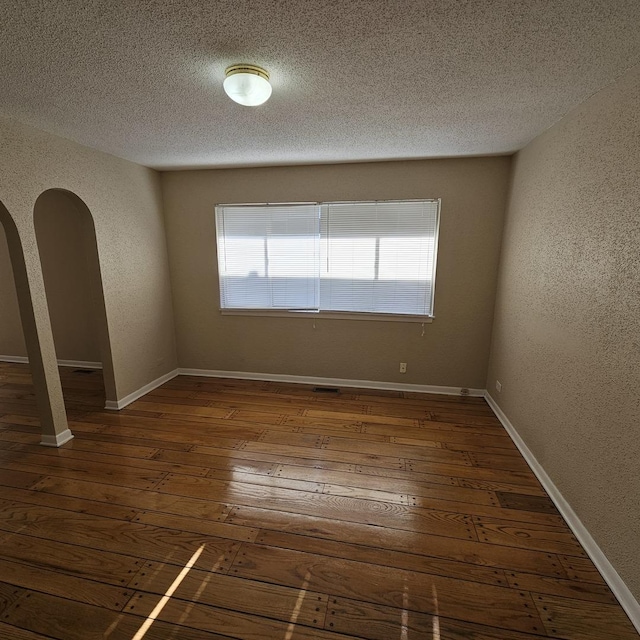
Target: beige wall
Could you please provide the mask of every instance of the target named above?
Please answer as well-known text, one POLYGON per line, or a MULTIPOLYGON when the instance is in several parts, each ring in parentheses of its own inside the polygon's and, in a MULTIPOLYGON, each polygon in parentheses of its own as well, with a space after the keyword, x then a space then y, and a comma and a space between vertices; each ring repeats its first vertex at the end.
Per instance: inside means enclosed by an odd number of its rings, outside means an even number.
MULTIPOLYGON (((157 172, 8 120, 0 120, 0 200, 16 225, 11 235, 14 248, 18 246, 24 257, 23 279, 28 289, 30 304, 33 308, 32 341, 44 355, 43 375, 50 395, 55 397, 55 364, 39 257, 34 230, 33 209, 38 197, 47 189, 63 189, 72 192, 86 204, 94 220, 113 366, 115 399, 120 399, 176 367, 172 306, 159 176, 157 172)), ((59 416, 59 401, 54 401, 59 416)))
POLYGON ((640 118, 640 67, 587 101, 517 155, 504 235, 491 360, 486 386, 636 597, 640 600, 640 118), (504 385, 501 394, 495 391, 496 378, 504 385))
POLYGON ((23 332, 20 319, 18 303, 5 231, 3 225, 0 223, 0 356, 18 356, 23 357, 27 355, 23 332))
MULTIPOLYGON (((62 191, 48 191, 39 198, 34 213, 36 234, 56 352, 58 359, 101 362, 93 304, 93 295, 87 262, 83 220, 72 199, 62 191)), ((5 231, 0 224, 0 273, 9 275, 0 279, 0 356, 27 356, 5 231)))
POLYGON ((97 311, 94 307, 94 294, 89 266, 90 248, 88 234, 92 234, 93 230, 73 201, 64 191, 48 191, 38 199, 35 209, 35 228, 56 352, 58 359, 101 362, 101 357, 98 336, 97 311))
POLYGON ((467 387, 484 387, 493 310, 497 265, 510 162, 508 157, 480 158, 177 172, 162 173, 162 179, 175 305, 177 342, 180 367, 467 387), (440 243, 439 247, 434 322, 426 325, 423 337, 421 324, 319 319, 313 329, 313 319, 220 316, 219 309, 214 211, 215 203, 435 198, 442 198, 440 243), (399 374, 399 361, 408 362, 408 374, 399 374))

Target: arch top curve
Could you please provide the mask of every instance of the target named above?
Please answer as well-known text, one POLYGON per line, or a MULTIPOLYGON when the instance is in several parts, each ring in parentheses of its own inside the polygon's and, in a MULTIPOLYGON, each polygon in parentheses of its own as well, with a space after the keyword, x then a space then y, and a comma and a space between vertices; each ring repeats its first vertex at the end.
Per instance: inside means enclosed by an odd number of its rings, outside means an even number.
POLYGON ((62 187, 50 187, 39 193, 33 204, 33 216, 40 209, 39 204, 40 204, 49 197, 56 195, 62 195, 77 208, 79 212, 88 214, 95 225, 94 217, 90 207, 81 196, 69 189, 62 187))
POLYGON ((10 232, 17 234, 17 227, 16 222, 8 209, 0 199, 0 223, 4 228, 8 236, 10 232))

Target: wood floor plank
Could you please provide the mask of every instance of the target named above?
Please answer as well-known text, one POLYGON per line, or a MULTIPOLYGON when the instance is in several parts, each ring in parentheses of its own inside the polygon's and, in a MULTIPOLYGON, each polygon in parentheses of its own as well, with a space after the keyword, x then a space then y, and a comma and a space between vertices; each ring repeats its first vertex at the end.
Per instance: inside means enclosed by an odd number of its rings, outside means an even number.
MULTIPOLYGON (((31 433, 37 436, 40 432, 40 419, 37 417, 13 414, 4 416, 0 420, 4 426, 11 430, 20 432, 31 433)), ((83 422, 69 417, 68 423, 75 425, 74 433, 86 433, 99 432, 103 430, 104 426, 99 424, 83 422)))
MULTIPOLYGON (((216 571, 217 561, 211 566, 204 567, 200 562, 188 573, 172 597, 188 602, 194 602, 235 611, 289 622, 300 597, 302 583, 297 587, 287 587, 226 575, 216 571)), ((127 610, 145 613, 143 600, 155 604, 154 598, 145 598, 147 594, 164 595, 175 579, 178 571, 175 566, 151 562, 146 562, 144 575, 137 577, 132 584, 139 592, 130 604, 135 606, 127 610)), ((323 628, 328 598, 326 594, 306 590, 297 611, 297 623, 319 628, 323 628)))
MULTIPOLYGON (((312 456, 306 457, 299 457, 281 452, 270 450, 267 452, 253 449, 248 449, 225 450, 210 446, 206 446, 194 445, 191 451, 194 453, 228 458, 231 465, 238 461, 246 461, 272 463, 278 464, 282 463, 287 464, 305 466, 343 471, 353 471, 357 466, 356 464, 347 462, 340 462, 329 459, 319 459, 312 456)), ((382 467, 370 467, 373 469, 385 469, 382 467)), ((402 464, 400 461, 398 469, 402 468, 402 464)))
POLYGON ((0 637, 15 640, 50 640, 51 636, 47 635, 47 636, 13 626, 14 625, 9 625, 3 622, 0 622, 0 637))
POLYGON ((359 420, 346 420, 331 418, 323 419, 305 416, 286 416, 279 427, 288 426, 298 429, 301 433, 316 433, 324 431, 355 433, 361 432, 363 423, 359 420))
POLYGON ((182 580, 143 640, 394 640, 532 640, 545 637, 556 640, 638 639, 612 594, 484 399, 347 387, 331 394, 316 392, 312 385, 178 376, 119 412, 106 411, 102 373, 60 369, 72 440, 56 450, 40 447, 40 424, 28 365, 0 363, 0 637, 9 640, 130 640, 179 575, 182 580))
POLYGON ((604 579, 589 558, 564 555, 558 553, 558 557, 569 578, 584 582, 600 584, 605 584, 604 579))
MULTIPOLYGON (((384 448, 388 455, 406 458, 467 466, 473 466, 466 452, 451 451, 446 449, 431 447, 419 447, 390 443, 384 448)), ((348 452, 367 453, 374 455, 379 455, 380 449, 379 443, 364 441, 360 439, 331 436, 325 438, 321 448, 324 449, 348 452)))
POLYGON ((183 405, 178 405, 166 403, 146 402, 137 401, 129 405, 129 410, 134 410, 146 412, 174 414, 196 415, 201 416, 217 418, 226 418, 231 412, 231 410, 199 406, 192 407, 183 405))
POLYGON ((477 528, 479 539, 487 543, 541 550, 556 554, 573 555, 580 557, 587 557, 586 553, 566 525, 562 527, 531 523, 519 523, 503 520, 473 517, 477 528))
MULTIPOLYGON (((162 611, 158 619, 173 624, 181 620, 181 625, 208 632, 223 630, 226 638, 235 638, 243 640, 281 640, 285 638, 292 640, 359 640, 361 636, 346 635, 324 631, 313 626, 310 627, 299 623, 291 623, 246 613, 239 613, 221 608, 195 603, 187 603, 172 599, 162 611)), ((151 611, 156 599, 145 594, 141 594, 132 601, 131 607, 137 612, 145 613, 151 611)))
POLYGON ((420 572, 435 575, 445 576, 500 586, 510 586, 502 570, 470 563, 447 560, 412 553, 407 549, 401 551, 376 548, 369 546, 340 541, 328 540, 324 538, 273 531, 261 531, 257 537, 255 542, 269 546, 306 552, 390 567, 420 572))
POLYGON ((525 494, 521 494, 514 492, 504 492, 500 491, 495 493, 501 506, 507 509, 511 509, 531 511, 548 514, 559 515, 558 510, 548 496, 533 496, 525 494))
MULTIPOLYGON (((43 460, 42 456, 73 459, 107 465, 115 470, 122 466, 135 469, 155 471, 161 473, 175 472, 190 475, 204 476, 211 470, 207 467, 190 464, 170 463, 159 461, 155 458, 128 456, 129 447, 121 445, 114 445, 122 450, 121 454, 113 452, 107 453, 93 451, 91 446, 83 447, 72 447, 56 449, 48 449, 35 445, 23 445, 17 444, 12 447, 12 451, 30 455, 20 459, 32 461, 38 464, 47 464, 48 460, 43 460)), ((155 455, 161 450, 157 448, 149 449, 155 455)))
POLYGON ((76 458, 63 454, 56 456, 40 456, 26 455, 16 451, 12 461, 7 461, 10 452, 6 452, 5 459, 2 464, 4 469, 39 476, 49 475, 81 480, 91 477, 102 483, 129 487, 135 489, 150 489, 166 476, 166 471, 154 471, 129 467, 121 465, 111 465, 80 458, 76 458))
POLYGON ((51 595, 74 599, 80 602, 119 611, 132 596, 133 592, 121 587, 79 577, 20 562, 0 558, 0 573, 3 582, 19 587, 29 588, 36 584, 38 591, 51 595))
MULTIPOLYGON (((348 471, 335 470, 330 468, 316 468, 314 461, 306 461, 302 460, 295 464, 274 464, 271 472, 277 477, 286 477, 294 479, 305 479, 323 483, 342 484, 366 488, 388 490, 395 489, 416 495, 430 495, 451 498, 455 495, 458 498, 470 498, 481 503, 489 499, 484 491, 469 493, 448 493, 447 488, 452 487, 459 487, 458 481, 454 478, 450 477, 415 473, 399 470, 358 465, 351 465, 348 471)), ((492 502, 498 502, 496 497, 492 502)))
MULTIPOLYGON (((174 443, 181 444, 187 442, 192 444, 211 445, 232 449, 239 447, 245 441, 242 439, 219 437, 210 433, 204 432, 192 432, 187 435, 181 432, 173 432, 169 430, 159 429, 153 431, 153 439, 157 447, 164 447, 166 443, 174 443)), ((138 438, 147 436, 144 430, 137 427, 121 426, 112 425, 109 430, 109 435, 114 436, 124 436, 128 438, 138 438)))
POLYGON ((31 504, 55 508, 76 513, 82 513, 121 520, 132 520, 139 510, 134 508, 120 505, 111 501, 99 501, 82 498, 75 496, 59 495, 43 492, 36 488, 32 490, 4 487, 2 491, 2 497, 15 503, 31 504))
POLYGON ((292 489, 301 491, 314 492, 322 491, 324 487, 322 483, 309 480, 301 480, 282 477, 274 475, 246 473, 235 469, 231 470, 214 469, 210 469, 206 476, 208 478, 228 482, 247 484, 256 484, 271 488, 281 488, 292 489))
MULTIPOLYGON (((402 593, 402 603, 395 607, 386 606, 359 601, 341 597, 332 597, 329 603, 326 627, 346 634, 358 632, 364 635, 370 640, 388 640, 392 638, 415 638, 457 640, 539 640, 538 629, 535 635, 494 627, 482 626, 450 619, 436 614, 419 613, 403 607, 405 601, 410 605, 413 594, 407 591, 402 593)), ((437 592, 432 594, 436 605, 437 592)))
POLYGON ((417 423, 415 418, 378 416, 360 413, 356 413, 345 411, 334 411, 315 409, 307 409, 304 414, 307 417, 311 418, 330 419, 335 418, 348 421, 363 421, 363 427, 369 424, 381 424, 386 426, 393 425, 416 427, 417 423))
MULTIPOLYGON (((107 637, 111 640, 131 640, 146 619, 129 613, 116 612, 72 600, 31 591, 23 594, 6 612, 4 620, 8 624, 36 634, 46 634, 46 638, 54 638, 58 640, 103 640, 107 637)), ((224 636, 201 629, 191 630, 187 627, 155 621, 144 636, 145 640, 167 640, 173 637, 182 640, 227 640, 224 636)))
POLYGON ((230 574, 293 587, 299 579, 300 574, 310 573, 309 587, 318 591, 387 606, 402 605, 402 595, 406 587, 413 596, 406 608, 421 613, 435 613, 436 609, 432 595, 433 587, 438 591, 438 611, 442 616, 532 633, 542 629, 542 625, 528 592, 437 576, 429 576, 419 573, 340 559, 335 559, 302 552, 285 550, 255 544, 241 548, 231 568, 230 574), (484 603, 489 599, 493 604, 489 610, 484 603))
POLYGON ((562 579, 528 573, 515 572, 509 571, 506 575, 509 585, 515 588, 523 589, 541 594, 545 594, 616 605, 617 601, 606 584, 592 583, 571 579, 562 579))
POLYGON ((427 431, 423 426, 416 435, 417 437, 409 437, 398 434, 391 436, 392 442, 407 446, 417 447, 432 446, 433 441, 437 443, 441 446, 453 447, 458 446, 463 449, 467 446, 477 446, 481 451, 490 450, 502 451, 504 454, 517 452, 517 449, 511 440, 503 435, 484 434, 480 433, 476 434, 468 434, 464 432, 449 431, 439 431, 435 430, 427 431))
POLYGON ((466 453, 474 466, 495 469, 507 469, 517 471, 521 471, 524 473, 531 473, 530 469, 522 457, 473 451, 466 453))
POLYGON ((211 455, 194 451, 185 452, 161 449, 153 458, 157 460, 171 462, 178 464, 187 464, 189 461, 193 464, 201 465, 207 467, 210 471, 216 469, 223 471, 245 473, 255 475, 271 475, 276 467, 275 463, 267 461, 251 460, 246 460, 241 458, 236 455, 232 457, 228 456, 223 456, 211 455))
POLYGON ((96 501, 102 503, 121 505, 129 509, 140 511, 153 511, 212 521, 223 521, 232 507, 227 503, 185 496, 180 496, 153 491, 139 491, 107 485, 97 482, 69 480, 61 478, 46 477, 36 485, 36 491, 41 492, 45 495, 57 495, 96 501))
MULTIPOLYGON (((51 450, 52 453, 85 452, 89 452, 97 454, 119 456, 126 458, 149 459, 153 457, 158 451, 158 447, 141 446, 118 443, 103 442, 94 440, 90 441, 75 438, 63 448, 51 450)), ((33 447, 25 447, 21 448, 15 446, 13 450, 34 451, 33 447)), ((69 421, 69 428, 73 430, 77 422, 69 421)), ((106 459, 109 461, 115 463, 114 459, 106 459)))
POLYGON ((14 585, 0 581, 0 614, 5 619, 5 612, 12 607, 12 605, 26 593, 26 590, 19 588, 14 585))
POLYGON ((100 449, 103 443, 141 446, 145 446, 158 448, 160 447, 164 450, 180 451, 182 452, 189 451, 193 445, 188 442, 188 437, 181 442, 169 442, 165 440, 155 440, 138 431, 135 432, 135 435, 127 436, 113 434, 109 431, 102 431, 100 432, 83 434, 83 439, 90 444, 96 444, 96 449, 100 449))
POLYGON ((475 541, 425 534, 373 525, 356 523, 309 515, 286 513, 270 509, 235 506, 225 521, 251 527, 260 527, 267 530, 335 541, 347 541, 352 544, 403 552, 409 549, 415 554, 474 565, 502 569, 511 569, 562 578, 568 577, 558 557, 553 554, 513 547, 504 547, 475 541))
POLYGON ((438 422, 430 420, 415 420, 406 424, 388 424, 383 421, 370 422, 366 416, 362 423, 362 430, 366 433, 388 435, 399 437, 444 441, 459 441, 463 442, 468 438, 479 438, 483 436, 498 437, 505 443, 510 440, 503 427, 495 425, 460 425, 448 422, 438 422))
POLYGON ((496 481, 472 479, 468 478, 463 478, 459 479, 459 486, 477 489, 483 489, 488 491, 517 493, 527 495, 548 497, 546 493, 540 485, 533 484, 525 485, 520 484, 496 481))
POLYGON ((421 473, 437 473, 445 475, 476 480, 484 480, 526 485, 538 486, 537 480, 531 471, 525 471, 496 469, 472 466, 455 465, 444 463, 412 459, 407 459, 406 464, 407 470, 414 471, 421 473))
POLYGON ((239 423, 221 419, 214 419, 210 417, 186 416, 179 418, 175 416, 160 414, 154 417, 146 413, 139 413, 132 411, 126 414, 103 411, 105 412, 93 412, 84 417, 84 421, 95 423, 103 429, 107 427, 133 427, 142 432, 141 437, 152 437, 156 431, 183 432, 188 440, 189 435, 194 432, 214 433, 226 438, 245 439, 260 435, 265 427, 249 423, 239 423))
POLYGON ((254 528, 245 527, 230 523, 195 519, 191 517, 146 511, 134 516, 133 521, 181 531, 187 531, 215 537, 246 542, 253 542, 257 537, 259 530, 254 528))
POLYGON ((372 524, 424 533, 428 533, 465 539, 476 539, 476 535, 470 522, 469 517, 449 512, 413 508, 407 506, 339 496, 335 496, 280 488, 276 493, 260 486, 237 483, 223 483, 205 478, 170 475, 157 486, 158 490, 172 494, 205 498, 217 493, 225 500, 234 504, 258 507, 264 505, 268 496, 270 508, 280 511, 322 516, 327 518, 372 524))
MULTIPOLYGON (((43 475, 44 474, 31 471, 10 470, 6 468, 0 468, 0 485, 4 486, 20 488, 28 488, 32 486, 42 479, 43 475)), ((5 467, 3 462, 3 467, 5 467)), ((1 490, 0 495, 2 495, 1 490)))
POLYGON ((57 572, 86 578, 117 586, 126 586, 144 564, 142 560, 126 555, 80 547, 68 542, 60 542, 31 536, 22 533, 18 535, 4 535, 0 544, 0 556, 9 560, 22 562, 52 570, 57 572))
POLYGON ((123 554, 128 554, 144 559, 165 561, 169 558, 178 563, 186 563, 188 559, 202 543, 206 542, 210 553, 223 552, 229 554, 237 547, 237 543, 220 538, 207 537, 197 534, 138 523, 121 521, 84 514, 72 514, 68 512, 40 506, 14 504, 10 509, 4 508, 0 528, 11 533, 19 530, 31 536, 64 542, 70 542, 80 546, 123 554))
POLYGON ((601 640, 605 638, 614 638, 618 640, 637 640, 638 635, 627 616, 619 606, 598 603, 547 595, 535 594, 534 601, 543 623, 549 635, 568 640, 601 640))
POLYGON ((399 469, 404 468, 404 460, 398 456, 349 452, 344 452, 336 450, 322 449, 310 449, 306 447, 287 445, 272 445, 268 443, 256 442, 246 442, 239 448, 244 451, 272 454, 280 453, 296 457, 317 460, 327 460, 352 464, 366 464, 399 469))

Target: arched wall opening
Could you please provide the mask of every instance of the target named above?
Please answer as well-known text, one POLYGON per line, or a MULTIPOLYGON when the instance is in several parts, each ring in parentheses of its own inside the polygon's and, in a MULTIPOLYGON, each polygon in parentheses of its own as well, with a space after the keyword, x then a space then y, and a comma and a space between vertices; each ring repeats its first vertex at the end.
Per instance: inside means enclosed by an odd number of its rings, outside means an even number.
MULTIPOLYGON (((94 221, 90 211, 84 202, 72 192, 60 189, 50 189, 39 195, 34 207, 34 226, 44 283, 55 349, 59 364, 88 372, 94 371, 93 378, 102 378, 99 389, 105 393, 94 400, 104 406, 105 394, 107 399, 115 398, 115 389, 111 353, 94 221)), ((65 369, 61 369, 65 389, 65 369)), ((88 388, 95 389, 95 385, 89 383, 88 388)))
POLYGON ((8 243, 4 224, 0 223, 0 359, 7 361, 19 361, 27 359, 27 351, 21 319, 17 294, 8 243))
MULTIPOLYGON (((48 446, 60 446, 74 437, 68 427, 59 379, 49 335, 48 314, 43 314, 41 305, 34 302, 30 285, 29 266, 32 270, 31 276, 38 281, 39 272, 33 272, 34 264, 27 265, 20 235, 15 222, 4 205, 0 201, 0 226, 2 230, 0 265, 3 285, 0 291, 5 297, 2 301, 5 314, 0 313, 0 332, 5 340, 3 346, 15 354, 25 347, 28 354, 28 365, 24 363, 25 371, 31 374, 37 405, 37 413, 42 434, 41 444, 48 446), (20 311, 16 317, 16 302, 20 311)), ((29 378, 25 377, 22 381, 28 384, 29 378)))

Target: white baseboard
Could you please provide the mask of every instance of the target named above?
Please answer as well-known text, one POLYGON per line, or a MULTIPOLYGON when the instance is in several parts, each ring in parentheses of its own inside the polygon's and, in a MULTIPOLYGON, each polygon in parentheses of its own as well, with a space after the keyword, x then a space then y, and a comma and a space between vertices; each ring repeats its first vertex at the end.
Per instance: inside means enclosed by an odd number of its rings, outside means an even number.
MULTIPOLYGON (((102 369, 102 363, 90 361, 62 360, 60 358, 57 362, 58 366, 65 367, 69 367, 85 369, 102 369)), ((29 361, 28 357, 24 356, 10 356, 0 355, 0 362, 19 363, 28 363, 29 361)))
POLYGON ((69 441, 74 437, 71 431, 67 427, 67 429, 60 433, 55 435, 51 435, 45 434, 42 435, 40 444, 44 446, 53 447, 59 447, 69 441))
POLYGON ((101 362, 84 361, 68 360, 60 360, 60 358, 57 362, 58 366, 63 367, 69 367, 81 369, 91 369, 100 370, 103 368, 101 362))
POLYGON ((15 363, 29 363, 28 357, 24 356, 16 356, 0 355, 0 362, 15 363))
POLYGON ((151 391, 177 376, 180 370, 176 369, 167 373, 121 399, 116 401, 111 401, 107 400, 105 404, 105 409, 110 410, 120 410, 151 391))
MULTIPOLYGON (((375 389, 426 393, 461 396, 461 387, 453 387, 363 380, 358 380, 278 374, 215 370, 179 368, 179 375, 187 375, 191 376, 239 379, 293 383, 322 386, 375 389)), ((484 397, 484 389, 469 388, 466 395, 474 397, 484 397)))
POLYGON ((629 617, 632 623, 640 634, 640 605, 617 572, 574 511, 542 467, 510 421, 487 390, 484 397, 504 427, 532 470, 583 547, 629 617))

